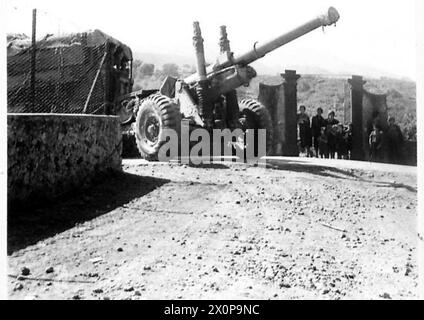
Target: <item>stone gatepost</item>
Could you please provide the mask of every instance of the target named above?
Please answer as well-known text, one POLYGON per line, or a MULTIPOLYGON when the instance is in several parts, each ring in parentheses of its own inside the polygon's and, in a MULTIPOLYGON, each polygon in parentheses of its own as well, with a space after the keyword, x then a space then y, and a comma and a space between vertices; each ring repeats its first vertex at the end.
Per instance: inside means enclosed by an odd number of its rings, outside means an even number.
POLYGON ((364 149, 364 143, 363 120, 363 93, 364 95, 363 86, 367 82, 363 80, 362 76, 352 76, 352 78, 347 80, 351 88, 351 102, 350 106, 351 110, 352 127, 352 154, 351 156, 352 160, 362 160, 365 158, 364 149))
POLYGON ((300 77, 295 70, 285 70, 285 74, 281 74, 284 80, 283 84, 284 90, 284 100, 283 109, 281 113, 284 120, 283 129, 282 154, 286 156, 298 156, 297 137, 297 81, 300 77))
POLYGON ((297 137, 297 81, 301 76, 296 74, 296 71, 286 70, 284 74, 280 74, 284 79, 283 83, 275 85, 259 84, 259 92, 258 99, 268 110, 272 120, 273 134, 273 140, 272 155, 279 156, 298 156, 297 137))
POLYGON ((283 84, 274 85, 270 85, 259 83, 259 90, 258 101, 266 107, 270 115, 272 122, 273 134, 273 138, 272 151, 271 155, 275 156, 279 156, 283 155, 282 151, 282 147, 284 139, 284 131, 285 121, 283 112, 284 110, 284 91, 283 84))

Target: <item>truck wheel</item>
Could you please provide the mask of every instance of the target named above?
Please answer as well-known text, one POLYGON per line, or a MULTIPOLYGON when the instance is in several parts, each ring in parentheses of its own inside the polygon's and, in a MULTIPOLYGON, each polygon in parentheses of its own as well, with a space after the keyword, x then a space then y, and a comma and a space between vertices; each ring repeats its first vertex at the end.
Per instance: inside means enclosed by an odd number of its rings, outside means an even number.
MULTIPOLYGON (((240 120, 243 130, 254 129, 266 129, 266 154, 268 155, 272 153, 273 141, 273 130, 272 121, 269 113, 265 106, 253 99, 245 99, 240 102, 239 106, 240 110, 240 120)), ((257 135, 255 135, 255 154, 257 151, 257 135)))
POLYGON ((167 97, 160 94, 154 94, 142 100, 142 101, 137 114, 135 126, 135 130, 137 146, 142 158, 152 161, 158 160, 157 156, 160 148, 166 141, 164 134, 163 129, 172 129, 176 131, 179 138, 181 122, 181 115, 178 106, 167 97))

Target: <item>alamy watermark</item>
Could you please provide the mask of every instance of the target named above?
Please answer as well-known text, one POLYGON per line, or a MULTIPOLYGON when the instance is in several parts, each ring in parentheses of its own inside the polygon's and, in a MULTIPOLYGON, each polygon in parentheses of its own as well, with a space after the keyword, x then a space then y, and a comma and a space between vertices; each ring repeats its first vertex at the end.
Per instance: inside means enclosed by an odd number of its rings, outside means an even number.
POLYGON ((158 160, 166 162, 178 158, 181 163, 198 165, 225 161, 242 162, 240 163, 253 162, 265 166, 266 162, 265 156, 267 152, 266 137, 266 129, 249 129, 245 131, 241 129, 219 129, 207 130, 203 128, 198 128, 190 132, 188 126, 182 125, 180 135, 175 130, 167 128, 162 129, 161 136, 164 142, 161 146, 158 153, 158 160))

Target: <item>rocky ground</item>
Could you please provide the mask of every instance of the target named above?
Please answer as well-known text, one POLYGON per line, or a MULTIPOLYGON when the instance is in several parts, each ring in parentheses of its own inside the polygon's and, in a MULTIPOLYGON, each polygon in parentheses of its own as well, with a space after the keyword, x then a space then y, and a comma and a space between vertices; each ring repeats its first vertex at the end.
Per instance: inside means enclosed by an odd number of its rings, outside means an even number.
POLYGON ((8 213, 9 293, 12 299, 293 299, 347 299, 351 298, 388 299, 417 298, 418 290, 416 211, 417 197, 415 168, 343 161, 308 161, 282 158, 270 160, 267 168, 241 164, 223 164, 196 166, 144 162, 140 160, 124 161, 124 172, 98 181, 90 191, 84 190, 60 201, 40 207, 13 209, 8 213))

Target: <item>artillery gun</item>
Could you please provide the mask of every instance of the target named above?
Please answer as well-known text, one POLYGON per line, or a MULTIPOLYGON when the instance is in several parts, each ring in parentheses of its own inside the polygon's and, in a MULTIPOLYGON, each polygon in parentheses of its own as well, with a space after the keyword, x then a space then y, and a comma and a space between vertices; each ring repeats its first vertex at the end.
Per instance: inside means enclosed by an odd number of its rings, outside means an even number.
MULTIPOLYGON (((164 129, 172 129, 180 133, 182 120, 188 122, 190 127, 201 127, 209 130, 227 128, 231 129, 240 128, 244 130, 251 129, 266 129, 267 147, 267 153, 272 147, 272 126, 270 116, 266 108, 256 100, 246 99, 238 102, 236 89, 241 86, 248 86, 250 81, 256 76, 256 72, 249 64, 263 57, 268 53, 303 35, 316 29, 334 24, 339 20, 339 14, 335 8, 330 7, 326 13, 262 45, 254 44, 252 50, 236 57, 231 50, 225 26, 221 26, 219 43, 221 55, 214 64, 206 67, 203 42, 199 22, 193 22, 193 44, 195 49, 197 68, 197 72, 184 79, 166 78, 158 92, 144 98, 129 102, 134 113, 136 142, 141 155, 147 159, 156 159, 161 145, 165 142, 164 129)), ((126 110, 131 109, 127 105, 126 110)))

